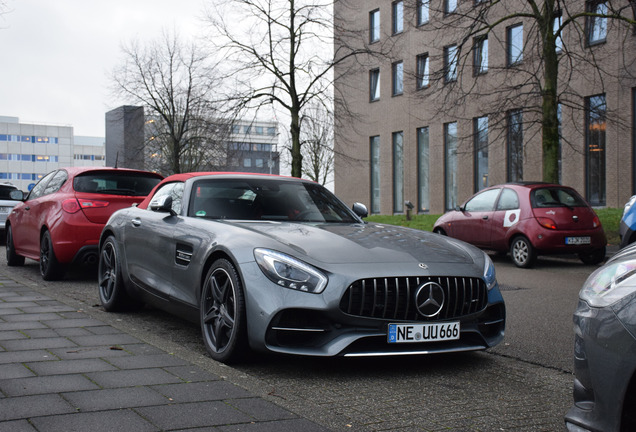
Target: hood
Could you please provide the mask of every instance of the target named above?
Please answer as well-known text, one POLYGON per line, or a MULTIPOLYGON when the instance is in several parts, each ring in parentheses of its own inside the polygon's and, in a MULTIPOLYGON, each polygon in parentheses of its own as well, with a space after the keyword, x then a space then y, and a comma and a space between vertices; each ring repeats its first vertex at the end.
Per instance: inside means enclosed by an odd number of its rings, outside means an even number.
POLYGON ((433 263, 462 264, 474 262, 469 251, 471 246, 437 234, 397 226, 377 224, 309 224, 269 222, 253 222, 233 222, 233 224, 266 236, 320 262, 334 264, 357 263, 433 263))

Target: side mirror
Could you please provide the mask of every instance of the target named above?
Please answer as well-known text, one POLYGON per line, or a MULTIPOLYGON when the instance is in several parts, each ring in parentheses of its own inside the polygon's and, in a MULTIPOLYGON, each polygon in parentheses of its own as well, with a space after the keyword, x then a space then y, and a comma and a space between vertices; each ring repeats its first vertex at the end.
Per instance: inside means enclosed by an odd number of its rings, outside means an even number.
POLYGON ((23 201, 26 195, 25 195, 23 191, 19 190, 12 190, 10 193, 10 198, 13 200, 19 201, 23 201))
POLYGON ((455 212, 456 211, 464 212, 464 207, 462 206, 456 206, 455 208, 455 212))
POLYGON ((176 214, 172 209, 173 198, 169 195, 164 195, 157 198, 153 198, 149 206, 152 211, 159 212, 165 212, 169 213, 174 216, 176 214))
POLYGON ((368 210, 367 208, 364 204, 357 202, 353 204, 352 209, 355 214, 361 218, 366 218, 368 215, 368 210))

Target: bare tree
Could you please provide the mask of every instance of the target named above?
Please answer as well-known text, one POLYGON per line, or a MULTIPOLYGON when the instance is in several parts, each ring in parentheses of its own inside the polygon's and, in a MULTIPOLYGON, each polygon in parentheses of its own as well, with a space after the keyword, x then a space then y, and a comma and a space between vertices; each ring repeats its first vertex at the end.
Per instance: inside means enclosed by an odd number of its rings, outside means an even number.
POLYGON ((308 178, 325 186, 329 182, 333 172, 334 153, 333 148, 333 117, 328 114, 320 105, 309 107, 302 120, 302 148, 303 158, 305 162, 303 165, 303 174, 308 178))
MULTIPOLYGON (((588 49, 594 32, 605 32, 610 22, 620 25, 634 26, 635 0, 618 0, 575 2, 563 0, 528 0, 511 2, 502 0, 484 0, 458 3, 455 10, 436 10, 431 12, 455 17, 444 20, 445 30, 454 34, 458 42, 444 51, 445 68, 434 77, 435 89, 426 95, 454 102, 442 105, 455 110, 461 109, 463 99, 480 97, 485 108, 492 112, 501 126, 506 119, 502 114, 512 107, 524 106, 524 111, 534 112, 539 132, 542 138, 543 181, 558 183, 560 130, 559 125, 559 105, 565 105, 572 108, 583 109, 582 98, 569 84, 571 78, 583 64, 591 65, 600 82, 617 73, 607 71, 604 63, 606 59, 596 55, 588 49), (508 58, 505 66, 496 68, 486 64, 490 74, 499 74, 499 79, 491 80, 492 86, 485 86, 475 78, 479 74, 481 41, 501 42, 496 39, 495 29, 506 28, 507 37, 517 23, 523 23, 523 34, 529 35, 517 48, 523 56, 523 62, 516 63, 514 58, 508 58), (566 31, 574 38, 562 38, 566 31)), ((441 28, 431 24, 430 29, 439 32, 441 28)), ((625 65, 622 71, 628 71, 634 64, 625 65)), ((449 2, 438 2, 447 6, 449 2)), ((418 8, 423 1, 417 1, 418 8)))
POLYGON ((333 112, 333 68, 345 60, 367 50, 351 50, 349 44, 334 44, 332 9, 332 0, 211 0, 207 18, 211 25, 212 33, 210 40, 231 71, 237 93, 231 97, 242 110, 258 110, 266 107, 276 110, 280 107, 289 121, 291 168, 292 176, 300 177, 303 173, 303 126, 308 124, 306 110, 312 104, 322 105, 331 116, 333 112), (333 46, 339 46, 338 50, 334 53, 333 46))
POLYGON ((122 65, 115 69, 112 75, 115 95, 134 104, 143 106, 146 119, 145 141, 143 148, 147 167, 167 174, 206 169, 213 169, 226 164, 226 139, 230 132, 229 123, 214 98, 216 89, 220 84, 220 79, 204 54, 196 46, 183 43, 177 35, 164 32, 161 38, 145 45, 135 42, 123 47, 124 59, 122 65))

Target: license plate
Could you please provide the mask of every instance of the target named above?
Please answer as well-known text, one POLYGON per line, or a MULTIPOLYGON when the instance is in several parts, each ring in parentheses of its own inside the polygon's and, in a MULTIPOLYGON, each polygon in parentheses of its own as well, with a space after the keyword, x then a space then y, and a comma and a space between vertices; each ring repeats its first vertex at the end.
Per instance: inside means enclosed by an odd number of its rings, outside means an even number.
POLYGON ((589 236, 583 236, 581 237, 566 237, 565 240, 565 244, 568 245, 576 245, 591 244, 591 237, 589 236))
POLYGON ((388 343, 406 343, 429 342, 453 340, 459 339, 460 335, 460 322, 447 322, 443 323, 399 324, 389 324, 388 329, 388 343))

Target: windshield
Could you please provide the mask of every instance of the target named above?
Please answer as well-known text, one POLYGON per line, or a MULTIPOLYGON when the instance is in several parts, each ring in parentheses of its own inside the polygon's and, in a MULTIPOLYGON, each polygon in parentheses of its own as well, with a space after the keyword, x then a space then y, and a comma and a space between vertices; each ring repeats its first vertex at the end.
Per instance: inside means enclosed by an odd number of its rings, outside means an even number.
POLYGON ((587 207, 587 203, 573 189, 554 187, 550 187, 548 188, 541 188, 533 190, 531 197, 533 208, 560 207, 558 206, 569 207, 587 207))
POLYGON ((360 222, 347 207, 330 192, 320 185, 306 182, 273 179, 264 177, 263 179, 208 179, 195 182, 188 212, 189 216, 216 219, 262 220, 306 222, 352 223, 360 222))

